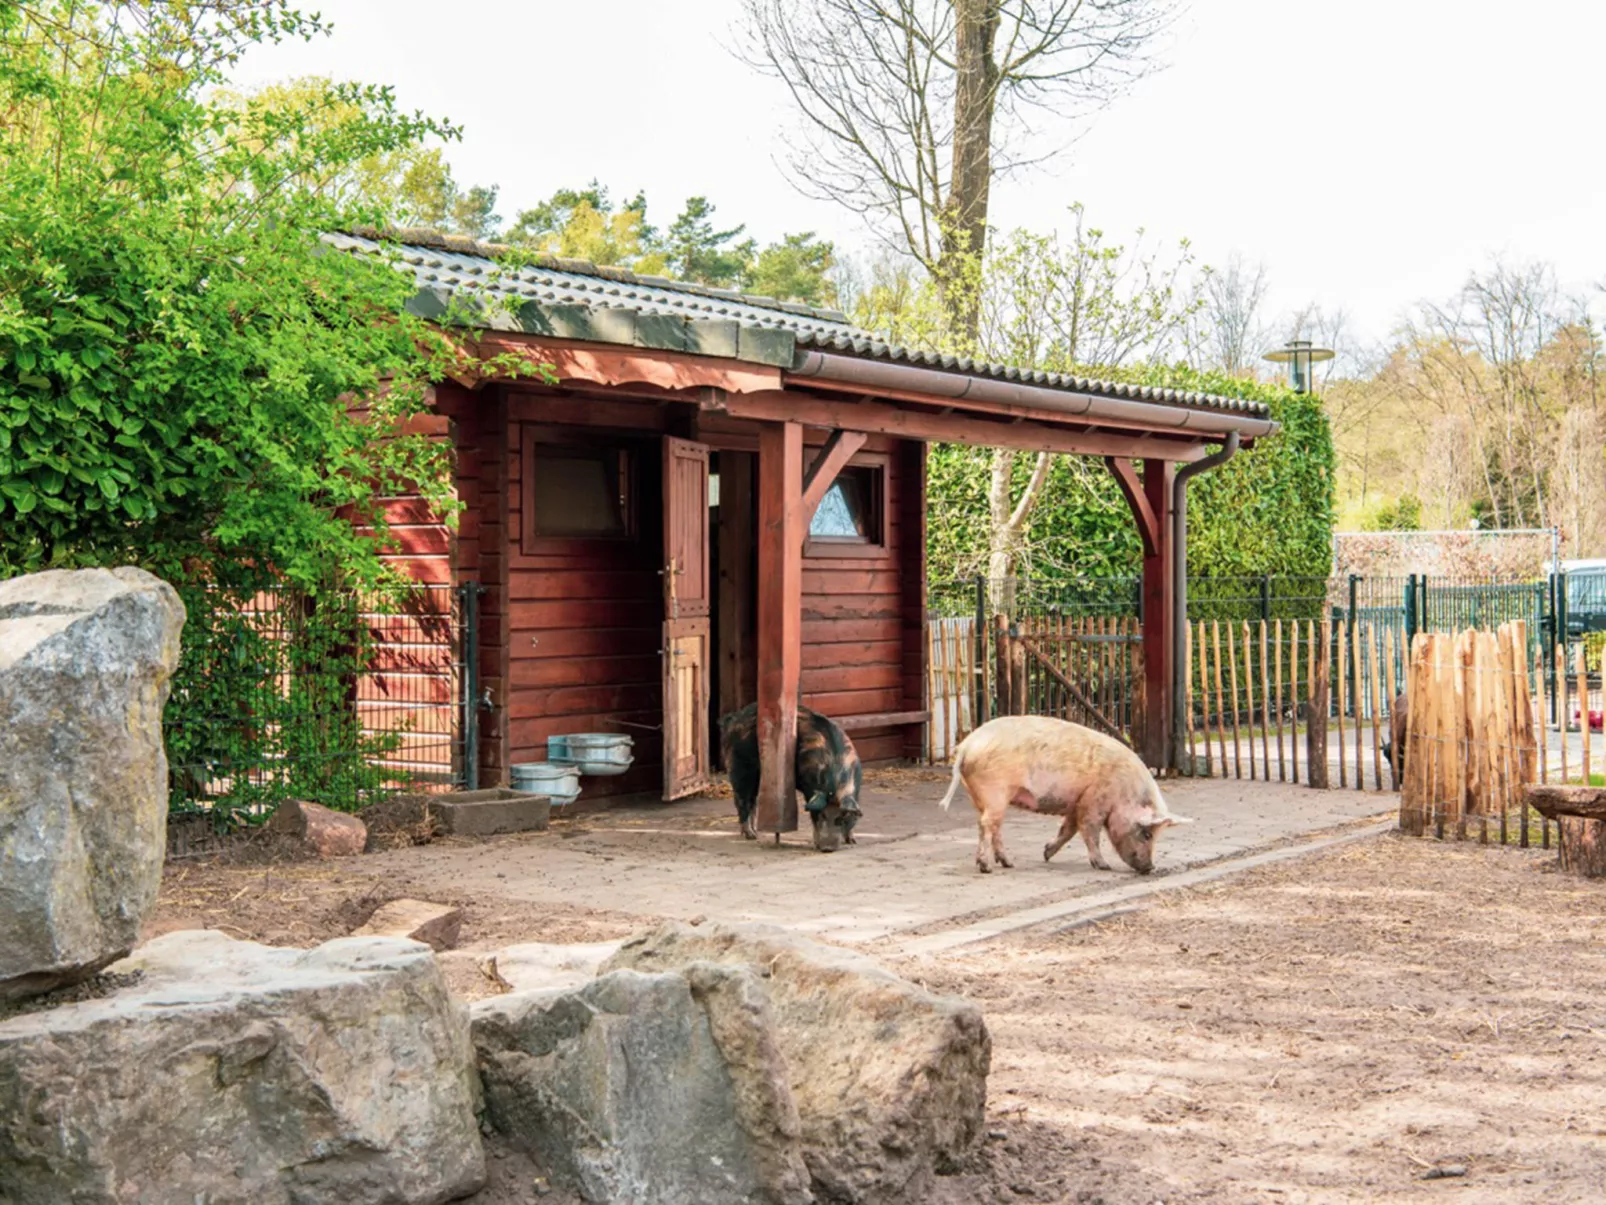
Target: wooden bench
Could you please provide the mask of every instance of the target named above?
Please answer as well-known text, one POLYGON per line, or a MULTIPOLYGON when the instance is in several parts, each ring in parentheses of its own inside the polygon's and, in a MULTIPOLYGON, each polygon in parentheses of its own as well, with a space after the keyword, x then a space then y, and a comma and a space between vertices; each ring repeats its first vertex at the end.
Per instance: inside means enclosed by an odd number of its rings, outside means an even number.
POLYGON ((1559 856, 1562 869, 1587 877, 1606 877, 1606 789, 1580 786, 1530 785, 1524 788, 1524 802, 1542 815, 1557 822, 1559 833, 1559 856))
POLYGON ((931 712, 924 710, 868 714, 840 717, 832 717, 843 730, 849 733, 882 728, 914 725, 929 722, 931 712))

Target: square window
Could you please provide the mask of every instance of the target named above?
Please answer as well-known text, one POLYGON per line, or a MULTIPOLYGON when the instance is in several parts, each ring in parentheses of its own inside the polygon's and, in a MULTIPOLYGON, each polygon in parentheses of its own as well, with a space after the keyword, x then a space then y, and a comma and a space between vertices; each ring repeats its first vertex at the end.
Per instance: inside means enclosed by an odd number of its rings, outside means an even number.
POLYGON ((532 536, 592 539, 624 539, 632 535, 631 454, 623 449, 588 448, 536 442, 525 466, 530 477, 526 498, 531 513, 525 518, 532 536))
POLYGON ((849 466, 842 469, 820 503, 811 520, 808 537, 813 541, 870 544, 882 544, 881 517, 881 469, 873 466, 849 466))

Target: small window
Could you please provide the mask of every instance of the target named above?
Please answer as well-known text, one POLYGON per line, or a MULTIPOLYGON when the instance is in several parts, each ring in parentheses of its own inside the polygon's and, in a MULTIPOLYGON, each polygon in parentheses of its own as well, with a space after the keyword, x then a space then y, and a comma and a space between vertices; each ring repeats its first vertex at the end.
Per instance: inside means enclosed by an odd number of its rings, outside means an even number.
POLYGON ((600 539, 623 539, 632 535, 631 453, 620 449, 594 449, 537 443, 527 464, 532 479, 529 497, 533 513, 529 518, 534 536, 600 539))
POLYGON ((842 469, 816 510, 810 524, 809 538, 814 541, 877 544, 882 543, 881 520, 881 470, 871 466, 850 466, 842 469))

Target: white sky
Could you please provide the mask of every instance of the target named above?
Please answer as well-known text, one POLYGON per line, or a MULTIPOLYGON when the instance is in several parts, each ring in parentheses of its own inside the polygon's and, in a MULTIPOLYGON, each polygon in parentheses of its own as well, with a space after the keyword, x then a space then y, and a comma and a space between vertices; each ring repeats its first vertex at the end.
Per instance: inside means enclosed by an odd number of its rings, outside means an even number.
MULTIPOLYGON (((1068 202, 1084 201, 1090 222, 1121 238, 1143 225, 1155 241, 1190 237, 1202 261, 1220 265, 1235 251, 1269 266, 1273 314, 1312 300, 1349 311, 1360 334, 1380 340, 1411 301, 1446 296, 1493 254, 1554 262, 1564 286, 1581 292, 1606 279, 1606 220, 1601 212, 1603 159, 1595 136, 1606 6, 1583 0, 1345 0, 1194 0, 1169 39, 1166 69, 1144 80, 1049 167, 995 189, 994 224, 1045 229, 1059 223, 1068 202)), ((868 241, 854 217, 796 194, 778 166, 790 120, 783 94, 725 51, 738 0, 305 0, 336 25, 329 40, 256 52, 236 77, 246 86, 309 72, 396 86, 401 103, 464 125, 465 138, 447 152, 461 183, 499 183, 504 218, 562 187, 599 179, 620 199, 646 188, 654 222, 667 223, 689 194, 706 193, 724 218, 766 240, 800 229, 816 229, 850 250, 868 241)))

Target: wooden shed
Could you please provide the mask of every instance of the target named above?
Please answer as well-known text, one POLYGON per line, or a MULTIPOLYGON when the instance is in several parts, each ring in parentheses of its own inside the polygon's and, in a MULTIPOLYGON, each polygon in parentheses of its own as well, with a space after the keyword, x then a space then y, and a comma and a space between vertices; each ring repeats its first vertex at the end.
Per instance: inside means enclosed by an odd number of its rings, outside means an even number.
POLYGON ((1145 758, 1156 767, 1168 764, 1174 641, 1173 502, 1177 467, 1204 460, 1218 444, 1247 445, 1276 429, 1259 403, 1024 371, 888 346, 855 329, 838 313, 552 258, 507 267, 506 249, 416 231, 368 232, 330 238, 352 254, 390 255, 418 280, 414 311, 435 318, 466 297, 479 300, 472 335, 486 358, 515 350, 551 366, 555 384, 475 375, 436 388, 434 430, 456 447, 456 488, 464 509, 455 533, 403 498, 394 503, 405 563, 419 579, 480 585, 477 670, 485 701, 475 753, 482 785, 506 783, 509 765, 543 759, 551 736, 584 731, 630 732, 637 758, 627 775, 586 780, 586 794, 682 797, 707 783, 717 752, 717 715, 757 700, 763 766, 758 826, 774 833, 797 828, 791 752, 798 700, 838 720, 869 763, 918 756, 925 721, 926 446, 939 441, 1103 457, 1121 484, 1144 540, 1145 758))

